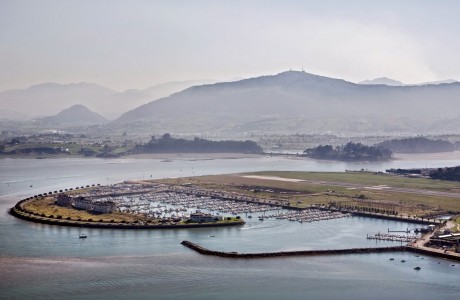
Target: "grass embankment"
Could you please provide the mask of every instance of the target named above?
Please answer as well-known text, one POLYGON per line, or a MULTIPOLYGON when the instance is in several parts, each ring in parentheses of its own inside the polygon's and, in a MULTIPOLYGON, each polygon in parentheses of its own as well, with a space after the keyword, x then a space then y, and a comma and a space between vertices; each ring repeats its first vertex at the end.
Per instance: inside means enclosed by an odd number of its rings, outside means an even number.
POLYGON ((53 197, 47 197, 45 198, 34 199, 24 204, 24 209, 40 215, 46 217, 58 218, 58 216, 62 216, 62 220, 81 221, 105 222, 124 223, 131 223, 143 221, 147 221, 144 217, 135 215, 118 213, 98 214, 93 214, 86 211, 63 207, 56 205, 53 197))
POLYGON ((205 189, 222 191, 228 193, 236 193, 296 207, 308 207, 313 204, 346 206, 359 208, 365 211, 396 211, 398 215, 427 216, 452 212, 460 212, 460 199, 438 196, 389 191, 384 189, 350 188, 338 186, 334 186, 333 182, 359 184, 369 187, 381 185, 386 185, 392 187, 455 193, 460 193, 460 183, 416 178, 407 178, 389 175, 359 172, 337 173, 293 172, 257 172, 249 175, 272 176, 305 180, 329 182, 325 184, 317 184, 309 182, 292 182, 242 177, 247 174, 205 176, 188 178, 168 179, 162 181, 174 184, 193 183, 205 189))

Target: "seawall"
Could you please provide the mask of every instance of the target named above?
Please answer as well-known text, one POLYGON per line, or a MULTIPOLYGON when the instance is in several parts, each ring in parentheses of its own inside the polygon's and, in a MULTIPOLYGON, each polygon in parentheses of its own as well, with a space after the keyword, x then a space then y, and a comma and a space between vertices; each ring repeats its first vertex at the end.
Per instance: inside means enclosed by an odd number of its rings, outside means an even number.
POLYGON ((74 221, 62 219, 58 219, 36 216, 22 211, 16 207, 10 208, 10 214, 20 219, 37 223, 52 225, 66 226, 77 227, 94 228, 117 229, 171 229, 194 228, 224 227, 243 225, 246 223, 242 220, 238 221, 232 221, 221 223, 192 223, 186 224, 182 223, 162 224, 153 224, 119 223, 94 222, 80 221, 74 221))
POLYGON ((308 256, 331 255, 356 254, 374 253, 395 252, 405 251, 407 247, 403 246, 388 247, 374 248, 358 248, 342 249, 320 250, 311 250, 289 251, 273 252, 251 253, 224 252, 220 251, 216 251, 210 250, 189 241, 182 241, 181 244, 201 254, 215 256, 231 258, 260 258, 275 257, 298 256, 308 256))
POLYGON ((311 250, 289 251, 273 252, 251 253, 243 253, 231 252, 215 251, 207 249, 199 245, 189 241, 182 241, 181 244, 203 255, 215 256, 229 258, 241 258, 245 259, 262 258, 288 257, 291 256, 309 256, 332 255, 359 254, 384 253, 397 252, 402 252, 406 251, 425 255, 439 257, 460 262, 460 257, 446 253, 442 253, 406 246, 381 247, 377 248, 357 248, 341 249, 319 250, 311 250))

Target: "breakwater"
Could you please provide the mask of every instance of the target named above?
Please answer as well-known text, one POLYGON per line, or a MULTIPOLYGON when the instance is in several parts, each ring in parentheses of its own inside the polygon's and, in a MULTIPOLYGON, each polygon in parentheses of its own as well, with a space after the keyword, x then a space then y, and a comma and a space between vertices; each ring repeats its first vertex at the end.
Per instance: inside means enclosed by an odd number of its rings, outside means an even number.
POLYGON ((407 250, 405 246, 384 247, 376 248, 359 248, 341 249, 319 250, 310 250, 288 251, 273 252, 251 253, 226 252, 209 250, 201 246, 189 241, 182 241, 181 244, 201 254, 215 256, 231 258, 262 258, 275 257, 298 256, 307 256, 330 255, 357 254, 383 253, 386 252, 398 252, 407 250))
MULTIPOLYGON (((369 217, 373 218, 391 220, 397 221, 401 221, 409 223, 428 225, 438 225, 443 223, 443 221, 442 220, 438 220, 432 219, 431 221, 426 219, 416 218, 412 218, 401 216, 396 216, 380 214, 375 213, 359 212, 355 212, 351 211, 350 213, 351 213, 355 216, 369 217)), ((341 210, 344 211, 346 210, 341 210)))
POLYGON ((438 257, 455 261, 460 261, 460 256, 447 253, 443 253, 425 248, 424 249, 411 246, 400 246, 384 247, 362 248, 337 249, 317 250, 308 250, 288 251, 272 252, 250 253, 227 252, 210 250, 192 242, 188 241, 182 241, 181 244, 203 255, 215 256, 229 258, 241 258, 245 259, 262 258, 288 257, 291 256, 309 256, 332 255, 359 254, 384 253, 397 252, 402 252, 406 251, 424 255, 438 257))

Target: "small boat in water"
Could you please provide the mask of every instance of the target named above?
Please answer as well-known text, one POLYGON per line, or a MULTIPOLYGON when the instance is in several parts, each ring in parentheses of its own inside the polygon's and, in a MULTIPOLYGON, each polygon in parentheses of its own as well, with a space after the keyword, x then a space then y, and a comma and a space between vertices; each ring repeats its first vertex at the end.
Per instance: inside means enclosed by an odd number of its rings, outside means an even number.
POLYGON ((83 230, 80 230, 79 237, 80 239, 87 238, 87 235, 83 232, 81 231, 83 230))
POLYGON ((421 270, 421 267, 418 266, 413 269, 418 271, 421 270))

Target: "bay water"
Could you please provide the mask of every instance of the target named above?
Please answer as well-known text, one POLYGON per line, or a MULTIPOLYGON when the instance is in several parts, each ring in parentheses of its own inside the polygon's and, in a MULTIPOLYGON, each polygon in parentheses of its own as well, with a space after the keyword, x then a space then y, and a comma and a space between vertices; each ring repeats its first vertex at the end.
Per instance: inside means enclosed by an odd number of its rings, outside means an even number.
POLYGON ((8 209, 21 199, 38 193, 91 184, 110 184, 129 179, 176 177, 272 170, 319 171, 337 171, 366 169, 380 171, 394 167, 454 166, 459 162, 455 160, 429 161, 411 160, 374 163, 346 163, 272 157, 255 157, 231 159, 201 159, 185 158, 168 160, 156 159, 8 159, 0 159, 0 299, 46 298, 89 299, 275 299, 283 298, 290 299, 457 299, 460 292, 460 265, 451 261, 408 253, 395 253, 308 257, 295 257, 252 259, 232 259, 202 256, 181 245, 181 240, 189 240, 214 250, 249 252, 391 246, 399 243, 366 240, 366 234, 414 228, 414 224, 358 217, 353 217, 308 223, 302 223, 271 219, 245 218, 246 224, 240 227, 169 230, 119 230, 85 229, 88 239, 78 239, 79 228, 52 226, 23 221, 8 215, 8 209), (413 270, 417 266, 421 267, 420 271, 413 270))

